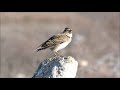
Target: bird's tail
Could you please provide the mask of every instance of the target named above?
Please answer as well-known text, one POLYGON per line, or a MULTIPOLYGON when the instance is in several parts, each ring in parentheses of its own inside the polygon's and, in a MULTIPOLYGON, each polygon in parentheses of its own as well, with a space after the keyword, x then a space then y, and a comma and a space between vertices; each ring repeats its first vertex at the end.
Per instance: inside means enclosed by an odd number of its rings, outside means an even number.
POLYGON ((33 51, 36 52, 37 52, 46 48, 40 46, 39 48, 38 46, 38 48, 33 51))

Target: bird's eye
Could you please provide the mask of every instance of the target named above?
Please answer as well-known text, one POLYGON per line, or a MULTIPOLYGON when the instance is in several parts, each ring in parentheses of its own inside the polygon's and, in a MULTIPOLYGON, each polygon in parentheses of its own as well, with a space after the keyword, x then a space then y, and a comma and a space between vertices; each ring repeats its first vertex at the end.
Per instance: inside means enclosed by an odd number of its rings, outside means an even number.
POLYGON ((66 32, 68 30, 65 29, 64 31, 66 32))

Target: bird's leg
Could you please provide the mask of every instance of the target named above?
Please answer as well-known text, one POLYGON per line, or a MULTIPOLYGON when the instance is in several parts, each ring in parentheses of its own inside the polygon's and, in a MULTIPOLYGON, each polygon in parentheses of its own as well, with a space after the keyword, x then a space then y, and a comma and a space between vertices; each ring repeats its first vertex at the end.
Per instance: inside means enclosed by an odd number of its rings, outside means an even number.
POLYGON ((57 52, 54 52, 55 56, 57 56, 57 52))
POLYGON ((57 55, 59 55, 60 57, 64 57, 64 56, 57 52, 56 51, 57 55))

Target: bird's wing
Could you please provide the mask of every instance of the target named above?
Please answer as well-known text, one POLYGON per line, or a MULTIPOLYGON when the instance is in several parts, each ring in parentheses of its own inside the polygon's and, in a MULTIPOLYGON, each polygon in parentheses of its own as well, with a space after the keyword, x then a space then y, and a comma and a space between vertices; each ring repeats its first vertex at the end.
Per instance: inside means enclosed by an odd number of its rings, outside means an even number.
POLYGON ((59 35, 55 35, 53 36, 41 45, 41 47, 45 47, 46 48, 54 46, 65 42, 68 41, 69 38, 65 35, 61 34, 57 34, 59 35))

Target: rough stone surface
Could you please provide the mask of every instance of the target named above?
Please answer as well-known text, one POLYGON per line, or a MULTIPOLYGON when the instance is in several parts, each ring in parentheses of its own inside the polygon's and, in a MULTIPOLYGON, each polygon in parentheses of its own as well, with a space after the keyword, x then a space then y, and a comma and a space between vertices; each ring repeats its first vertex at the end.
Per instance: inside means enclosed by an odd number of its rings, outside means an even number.
POLYGON ((76 76, 78 65, 78 63, 73 57, 69 56, 67 58, 61 57, 57 57, 49 58, 40 63, 40 66, 39 64, 38 68, 34 74, 32 78, 75 78, 76 76))

